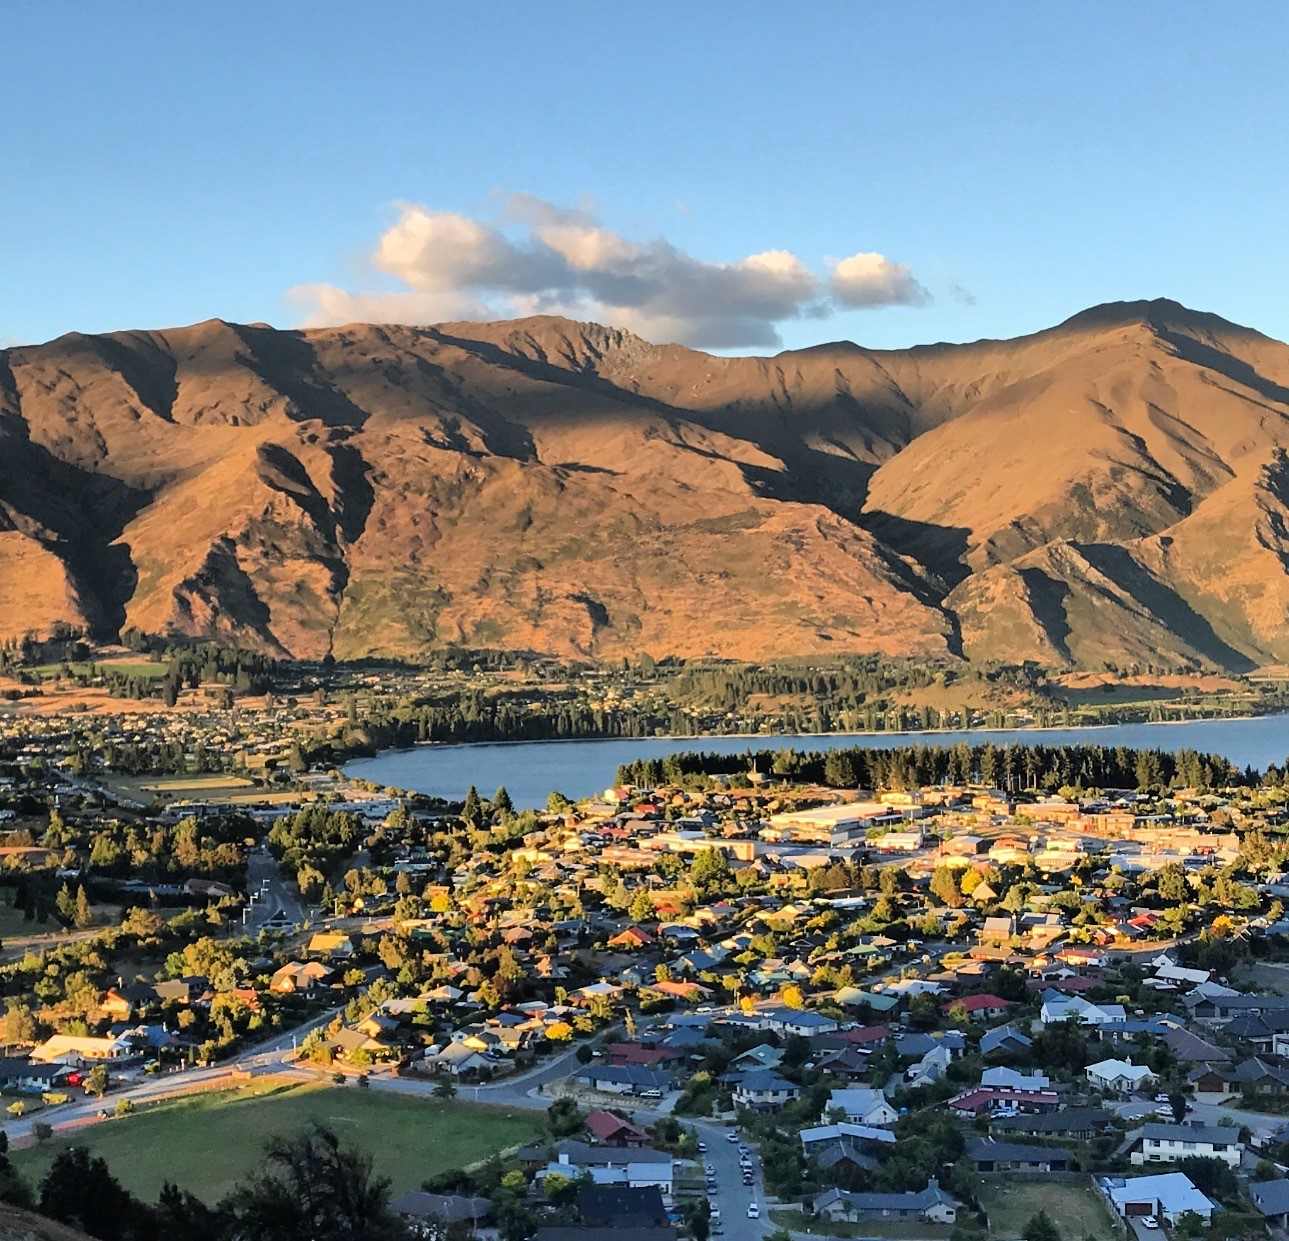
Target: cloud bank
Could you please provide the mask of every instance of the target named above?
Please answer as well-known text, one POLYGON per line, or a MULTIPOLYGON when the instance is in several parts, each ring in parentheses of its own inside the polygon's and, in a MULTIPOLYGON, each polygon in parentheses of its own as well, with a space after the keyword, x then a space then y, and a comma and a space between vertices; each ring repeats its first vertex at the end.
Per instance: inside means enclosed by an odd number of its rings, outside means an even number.
POLYGON ((512 195, 496 224, 411 203, 397 204, 398 219, 379 239, 371 258, 373 269, 397 283, 396 291, 351 291, 327 284, 298 285, 288 295, 304 311, 306 327, 357 321, 417 323, 555 313, 622 326, 650 339, 710 348, 778 346, 778 324, 795 318, 826 318, 838 309, 925 305, 931 297, 908 268, 876 252, 860 252, 829 263, 827 275, 819 275, 788 250, 768 250, 726 263, 702 260, 661 239, 636 243, 604 227, 587 211, 563 208, 529 195, 512 195))

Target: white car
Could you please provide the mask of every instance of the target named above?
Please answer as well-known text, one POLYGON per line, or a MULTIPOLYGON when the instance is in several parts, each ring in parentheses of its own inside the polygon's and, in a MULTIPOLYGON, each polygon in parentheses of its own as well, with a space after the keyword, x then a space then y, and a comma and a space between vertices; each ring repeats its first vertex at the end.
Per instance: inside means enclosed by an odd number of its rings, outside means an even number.
POLYGON ((750 1219, 758 1219, 760 1215, 760 1209, 758 1204, 754 1202, 748 1205, 747 1212, 747 1217, 750 1219))
POLYGON ((1154 1216, 1147 1216, 1141 1219, 1142 1227, 1152 1230, 1159 1228, 1159 1220, 1154 1216))
POLYGON ((738 1137, 736 1133, 731 1131, 726 1136, 727 1142, 732 1144, 738 1142, 738 1137))

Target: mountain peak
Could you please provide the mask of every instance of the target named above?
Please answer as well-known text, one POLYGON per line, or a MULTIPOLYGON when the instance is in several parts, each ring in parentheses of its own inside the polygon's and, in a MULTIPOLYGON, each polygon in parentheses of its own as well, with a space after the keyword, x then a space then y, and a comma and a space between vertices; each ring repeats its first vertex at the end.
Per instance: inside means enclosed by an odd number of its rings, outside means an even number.
POLYGON ((1173 299, 1157 298, 1100 303, 1079 312, 1059 324, 1056 330, 1098 330, 1140 324, 1157 331, 1248 332, 1252 331, 1215 314, 1192 309, 1173 299))

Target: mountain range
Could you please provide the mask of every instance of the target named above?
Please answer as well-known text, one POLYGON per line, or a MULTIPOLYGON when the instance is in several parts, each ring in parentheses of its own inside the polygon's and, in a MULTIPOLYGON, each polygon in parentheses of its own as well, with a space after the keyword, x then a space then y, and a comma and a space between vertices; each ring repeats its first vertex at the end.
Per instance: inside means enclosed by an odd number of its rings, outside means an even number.
POLYGON ((754 659, 848 651, 1079 665, 1215 666, 1237 671, 1289 660, 1289 346, 1215 316, 1160 300, 1105 304, 1020 339, 873 351, 845 341, 763 357, 720 357, 558 317, 424 327, 364 325, 293 331, 214 320, 180 329, 67 335, 46 344, 0 350, 0 639, 71 625, 108 639, 125 630, 216 637, 293 658, 417 657, 442 646, 525 649, 579 657, 670 654, 754 659))

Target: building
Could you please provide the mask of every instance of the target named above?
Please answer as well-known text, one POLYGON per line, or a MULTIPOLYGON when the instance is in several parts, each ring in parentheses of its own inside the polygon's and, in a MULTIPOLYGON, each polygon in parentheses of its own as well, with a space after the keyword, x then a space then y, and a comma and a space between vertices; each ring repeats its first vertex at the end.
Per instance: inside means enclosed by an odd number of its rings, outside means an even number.
POLYGON ((991 1137, 968 1137, 963 1155, 982 1174, 1022 1171, 1046 1173, 1071 1170, 1074 1166, 1074 1157, 1071 1151, 1061 1148, 1001 1141, 991 1137))
POLYGON ((890 1105, 880 1090, 869 1088, 847 1088, 832 1090, 825 1108, 825 1116, 839 1111, 846 1122, 877 1127, 889 1126, 895 1123, 898 1114, 890 1105))
POLYGON ((860 1193, 833 1188, 816 1195, 811 1204, 812 1211, 816 1216, 833 1221, 856 1222, 875 1219, 916 1220, 939 1224, 954 1224, 960 1202, 941 1189, 936 1179, 932 1177, 924 1190, 899 1193, 860 1193))
POLYGON ((1239 1130, 1233 1127, 1209 1126, 1196 1123, 1184 1124, 1150 1123, 1127 1137, 1123 1147, 1131 1151, 1131 1163, 1139 1165, 1151 1162, 1175 1163, 1190 1157, 1206 1157, 1220 1159, 1234 1169, 1239 1167, 1244 1147, 1239 1138, 1239 1130))
POLYGON ((30 1052, 31 1060, 49 1063, 55 1062, 70 1065, 121 1060, 130 1056, 132 1049, 124 1037, 106 1038, 64 1035, 53 1035, 30 1052))
POLYGON ((1088 1082, 1097 1089, 1119 1094, 1129 1094, 1154 1083, 1154 1075, 1148 1067, 1117 1059, 1107 1059, 1085 1067, 1085 1076, 1088 1082))
POLYGON ((1289 1179, 1281 1178, 1269 1181, 1251 1183, 1248 1188, 1248 1194, 1256 1210, 1262 1215, 1268 1226, 1279 1229, 1285 1229, 1289 1224, 1289 1179))
POLYGON ((1103 1191, 1117 1213, 1123 1218, 1153 1216, 1160 1217, 1169 1224, 1176 1223, 1183 1214, 1194 1213, 1207 1223, 1217 1206, 1197 1189, 1184 1173, 1173 1172, 1158 1175, 1129 1178, 1103 1178, 1100 1183, 1103 1191))
POLYGON ((780 1111, 786 1104, 800 1097, 801 1087, 771 1070, 752 1070, 742 1074, 733 1091, 733 1098, 736 1106, 760 1112, 780 1111))

